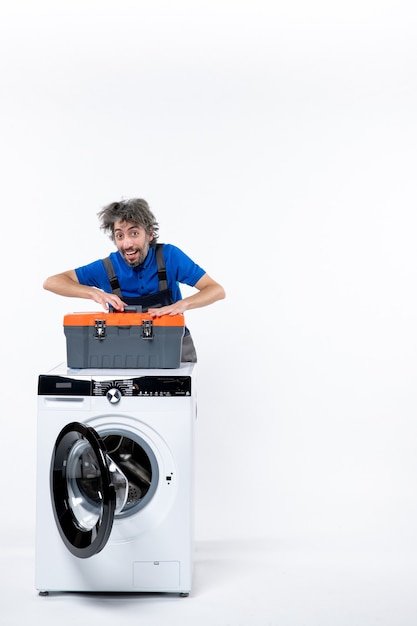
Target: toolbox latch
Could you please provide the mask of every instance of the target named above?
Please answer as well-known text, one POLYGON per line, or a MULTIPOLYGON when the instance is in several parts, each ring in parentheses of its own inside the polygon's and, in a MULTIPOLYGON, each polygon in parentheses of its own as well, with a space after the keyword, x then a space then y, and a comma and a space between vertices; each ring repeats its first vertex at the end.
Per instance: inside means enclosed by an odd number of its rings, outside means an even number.
POLYGON ((142 320, 142 338, 145 339, 153 339, 153 321, 151 320, 142 320))
POLYGON ((106 321, 104 320, 95 320, 95 331, 94 338, 100 340, 104 339, 106 336, 106 321))

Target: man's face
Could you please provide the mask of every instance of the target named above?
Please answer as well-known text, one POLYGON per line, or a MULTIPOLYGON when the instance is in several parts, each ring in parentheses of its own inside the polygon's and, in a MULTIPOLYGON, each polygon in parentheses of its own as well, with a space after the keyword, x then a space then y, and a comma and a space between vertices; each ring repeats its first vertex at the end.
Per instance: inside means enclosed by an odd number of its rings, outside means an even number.
POLYGON ((138 266, 145 260, 149 250, 149 244, 153 237, 147 234, 144 228, 131 222, 123 222, 117 221, 114 225, 114 239, 118 249, 127 263, 131 266, 138 266))

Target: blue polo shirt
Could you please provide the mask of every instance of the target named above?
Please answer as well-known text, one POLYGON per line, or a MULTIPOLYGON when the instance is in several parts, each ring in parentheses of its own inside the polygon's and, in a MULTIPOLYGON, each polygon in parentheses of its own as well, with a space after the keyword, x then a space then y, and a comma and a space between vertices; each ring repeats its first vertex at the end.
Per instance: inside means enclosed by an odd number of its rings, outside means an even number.
MULTIPOLYGON (((110 256, 122 293, 126 297, 139 297, 159 292, 156 256, 156 249, 152 245, 144 262, 136 267, 129 266, 118 251, 111 253, 110 256)), ((163 244, 163 252, 166 268, 168 287, 171 291, 174 302, 182 299, 179 283, 185 284, 193 287, 206 272, 177 247, 171 244, 163 244)), ((96 287, 111 294, 111 286, 102 260, 98 260, 89 264, 75 269, 78 280, 82 284, 96 287)))

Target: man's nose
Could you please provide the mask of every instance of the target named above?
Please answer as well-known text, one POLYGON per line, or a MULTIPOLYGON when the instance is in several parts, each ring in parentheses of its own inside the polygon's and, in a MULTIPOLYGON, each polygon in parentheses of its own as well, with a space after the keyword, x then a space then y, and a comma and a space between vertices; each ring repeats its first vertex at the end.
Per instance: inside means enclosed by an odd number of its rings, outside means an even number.
POLYGON ((133 244, 133 238, 132 238, 128 235, 127 234, 124 238, 124 247, 126 248, 130 248, 133 244))

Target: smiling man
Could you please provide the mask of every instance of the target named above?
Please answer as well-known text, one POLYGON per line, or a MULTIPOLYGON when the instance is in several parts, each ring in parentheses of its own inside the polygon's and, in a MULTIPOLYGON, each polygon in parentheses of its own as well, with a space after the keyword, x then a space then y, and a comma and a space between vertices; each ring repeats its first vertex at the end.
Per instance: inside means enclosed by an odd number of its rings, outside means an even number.
MULTIPOLYGON (((209 276, 206 272, 181 250, 172 244, 158 244, 159 225, 147 202, 142 199, 131 199, 112 203, 103 208, 98 214, 102 228, 110 237, 117 247, 117 251, 112 253, 105 259, 97 260, 86 265, 51 276, 44 281, 43 288, 62 296, 91 299, 107 310, 111 307, 121 311, 128 305, 139 305, 153 317, 181 314, 190 309, 206 306, 225 297, 224 288, 209 276), (182 299, 180 283, 196 288, 196 292, 182 299)), ((196 355, 191 336, 187 328, 183 343, 183 361, 196 361, 196 355)))

